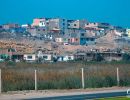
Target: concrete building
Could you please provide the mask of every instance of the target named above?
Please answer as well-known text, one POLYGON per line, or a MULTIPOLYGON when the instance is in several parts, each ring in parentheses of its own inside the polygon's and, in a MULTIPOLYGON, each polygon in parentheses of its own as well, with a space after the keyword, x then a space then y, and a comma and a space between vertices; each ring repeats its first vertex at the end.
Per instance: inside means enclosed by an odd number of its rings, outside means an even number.
POLYGON ((101 60, 108 61, 114 61, 112 60, 117 61, 123 60, 122 59, 122 54, 121 53, 111 52, 78 52, 74 54, 75 60, 80 60, 84 61, 82 60, 87 61, 92 61, 96 59, 97 55, 100 55, 103 59, 101 60))
POLYGON ((55 41, 58 43, 63 43, 63 38, 61 37, 57 38, 55 38, 55 41))
POLYGON ((48 33, 52 32, 55 33, 63 33, 64 35, 64 32, 67 26, 67 20, 66 19, 58 18, 37 18, 33 20, 32 26, 35 27, 46 27, 48 33))
POLYGON ((53 59, 51 58, 53 58, 51 54, 43 53, 42 49, 41 51, 40 49, 36 54, 38 59, 40 59, 42 61, 52 61, 53 59))
POLYGON ((7 30, 13 28, 19 28, 20 27, 19 24, 16 24, 13 23, 9 24, 5 24, 3 25, 3 29, 7 30))
POLYGON ((34 54, 24 54, 24 56, 23 56, 25 61, 30 62, 35 62, 36 60, 36 55, 34 54))
POLYGON ((4 30, 3 29, 3 26, 1 24, 0 26, 0 31, 4 30))
POLYGON ((72 29, 81 29, 79 28, 84 29, 85 28, 85 24, 88 22, 85 20, 67 20, 67 28, 72 29))
POLYGON ((33 36, 37 36, 42 35, 47 33, 47 32, 45 27, 39 27, 35 28, 37 27, 31 27, 33 28, 28 28, 27 31, 33 36))
POLYGON ((130 29, 126 29, 126 33, 128 36, 129 38, 130 36, 130 29))
POLYGON ((29 24, 22 24, 21 27, 24 28, 30 28, 32 26, 29 24))
POLYGON ((58 32, 62 34, 64 34, 65 30, 67 27, 67 20, 66 19, 56 18, 52 18, 51 20, 50 18, 47 26, 49 30, 50 31, 55 33, 58 32))
POLYGON ((61 62, 74 61, 75 60, 74 55, 70 54, 63 54, 59 56, 58 57, 57 61, 61 62))
POLYGON ((106 29, 110 29, 113 28, 109 23, 98 23, 98 28, 106 29))
POLYGON ((95 44, 95 40, 94 36, 90 35, 88 31, 87 33, 87 31, 82 29, 83 30, 79 29, 68 29, 68 32, 65 34, 69 36, 65 36, 68 37, 68 42, 69 44, 78 45, 86 45, 95 44))
POLYGON ((46 19, 44 18, 36 18, 34 19, 33 20, 32 26, 34 27, 35 26, 41 27, 45 27, 46 23, 46 19))
POLYGON ((92 30, 97 29, 98 29, 98 23, 89 23, 89 22, 85 24, 85 29, 94 29, 92 30))

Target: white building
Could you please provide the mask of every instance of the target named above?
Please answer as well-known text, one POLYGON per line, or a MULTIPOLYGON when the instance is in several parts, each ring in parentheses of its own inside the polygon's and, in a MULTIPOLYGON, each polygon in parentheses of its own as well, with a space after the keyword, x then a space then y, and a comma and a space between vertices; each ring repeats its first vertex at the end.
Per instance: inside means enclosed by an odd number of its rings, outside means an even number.
POLYGON ((58 37, 60 38, 55 38, 55 41, 58 43, 63 43, 63 38, 58 37))
POLYGON ((27 28, 31 26, 28 24, 24 24, 20 26, 23 28, 27 28))
POLYGON ((29 62, 33 62, 36 61, 36 55, 34 54, 24 54, 24 60, 29 62))
POLYGON ((52 55, 50 54, 43 54, 43 60, 46 61, 52 61, 52 55))
POLYGON ((63 62, 72 61, 74 60, 74 55, 62 55, 64 56, 59 56, 58 59, 59 62, 63 62))
POLYGON ((73 61, 74 60, 74 56, 72 55, 66 55, 65 57, 64 55, 63 61, 73 61))
POLYGON ((45 54, 41 52, 43 51, 39 51, 38 50, 37 57, 42 59, 44 61, 52 61, 52 55, 50 54, 45 54))
POLYGON ((129 38, 130 36, 130 29, 126 29, 126 33, 128 36, 129 38))

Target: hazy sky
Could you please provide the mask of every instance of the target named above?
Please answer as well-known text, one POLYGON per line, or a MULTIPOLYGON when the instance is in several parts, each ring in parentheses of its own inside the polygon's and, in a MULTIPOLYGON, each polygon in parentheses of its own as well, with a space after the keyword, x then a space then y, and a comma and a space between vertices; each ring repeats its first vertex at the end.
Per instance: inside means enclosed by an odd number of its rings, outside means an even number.
POLYGON ((73 19, 86 19, 92 22, 107 22, 112 24, 130 28, 130 0, 0 0, 0 7, 1 11, 0 18, 0 24, 12 22, 23 24, 24 23, 31 23, 33 18, 38 17, 59 17, 73 19))

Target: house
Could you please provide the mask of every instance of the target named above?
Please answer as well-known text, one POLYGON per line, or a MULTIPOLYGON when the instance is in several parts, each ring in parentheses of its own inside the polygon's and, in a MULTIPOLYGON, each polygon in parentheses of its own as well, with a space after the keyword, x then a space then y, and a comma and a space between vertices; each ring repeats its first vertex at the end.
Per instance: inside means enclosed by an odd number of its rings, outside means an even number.
POLYGON ((12 48, 6 48, 4 49, 0 49, 0 55, 4 55, 5 56, 6 55, 5 59, 6 58, 8 57, 11 61, 13 53, 17 51, 16 50, 12 48))
POLYGON ((103 56, 103 57, 105 61, 114 61, 112 60, 117 61, 123 60, 122 59, 122 53, 112 52, 104 52, 100 54, 103 56))
POLYGON ((97 29, 98 29, 98 23, 94 23, 96 22, 92 23, 89 22, 85 24, 85 29, 94 29, 92 30, 97 29))
MULTIPOLYGON (((67 23, 66 19, 58 18, 53 18, 49 20, 48 26, 50 31, 58 31, 58 29, 60 33, 61 31, 64 32, 64 31, 67 27, 67 23)), ((64 34, 64 33, 63 32, 63 34, 64 34)))
POLYGON ((72 55, 66 55, 63 57, 63 61, 73 61, 74 60, 74 56, 72 55))
POLYGON ((93 37, 86 37, 84 38, 80 38, 80 45, 94 45, 95 43, 95 38, 93 37))
POLYGON ((112 28, 119 32, 124 33, 126 32, 126 29, 122 27, 118 26, 115 26, 112 28))
POLYGON ((0 31, 4 30, 3 29, 3 26, 1 24, 0 26, 0 31))
POLYGON ((130 29, 126 29, 126 33, 128 36, 129 38, 130 36, 130 29))
POLYGON ((53 60, 53 56, 51 54, 43 53, 42 50, 38 50, 36 54, 38 59, 42 61, 52 61, 53 60))
POLYGON ((79 28, 84 29, 85 28, 85 24, 88 22, 85 20, 67 20, 67 28, 70 29, 81 29, 79 28))
POLYGON ((52 60, 52 55, 50 54, 43 54, 43 60, 46 61, 52 61, 53 59, 52 60))
POLYGON ((78 29, 67 29, 65 33, 65 37, 64 35, 65 39, 64 37, 65 42, 64 40, 65 44, 66 42, 73 45, 79 45, 80 43, 80 38, 79 40, 80 36, 80 30, 78 29))
POLYGON ((33 19, 33 21, 32 26, 35 27, 36 26, 41 27, 45 27, 46 23, 46 19, 44 18, 37 18, 33 19))
POLYGON ((18 24, 10 23, 12 24, 5 24, 3 25, 3 29, 7 30, 13 28, 19 28, 21 26, 18 24))
POLYGON ((23 53, 15 52, 12 54, 12 60, 16 62, 19 61, 23 61, 24 60, 23 57, 24 59, 24 54, 23 53))
POLYGON ((46 27, 47 31, 47 33, 53 32, 54 33, 60 33, 64 34, 64 32, 67 27, 67 20, 66 19, 58 18, 35 18, 37 19, 33 19, 33 21, 32 26, 35 27, 46 27))
POLYGON ((106 29, 110 29, 113 28, 109 23, 98 23, 98 28, 106 29))
POLYGON ((29 24, 22 24, 21 27, 24 28, 28 28, 32 26, 29 24))
POLYGON ((30 27, 32 28, 28 28, 27 31, 33 36, 37 36, 41 35, 46 34, 46 27, 30 27))
POLYGON ((82 60, 82 61, 86 60, 86 53, 84 52, 78 52, 74 54, 75 61, 76 60, 82 60))
POLYGON ((55 38, 55 42, 59 43, 63 43, 63 38, 59 37, 60 38, 55 38))
POLYGON ((61 55, 57 56, 57 61, 62 62, 72 61, 75 60, 74 57, 74 55, 66 54, 61 55))
POLYGON ((23 58, 24 57, 23 59, 28 62, 35 62, 37 59, 35 54, 24 54, 23 58))
POLYGON ((66 37, 68 38, 68 43, 74 45, 91 45, 95 44, 95 37, 91 34, 89 33, 91 32, 84 30, 86 29, 67 29, 65 36, 66 37))

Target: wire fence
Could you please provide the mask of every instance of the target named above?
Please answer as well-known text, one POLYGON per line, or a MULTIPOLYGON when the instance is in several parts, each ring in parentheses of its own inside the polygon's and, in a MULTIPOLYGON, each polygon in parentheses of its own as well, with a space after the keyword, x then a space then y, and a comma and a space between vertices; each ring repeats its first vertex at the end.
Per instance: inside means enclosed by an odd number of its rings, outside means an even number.
POLYGON ((31 90, 37 90, 56 89, 71 89, 90 88, 99 88, 103 87, 122 86, 130 86, 130 67, 119 67, 121 68, 113 67, 98 67, 94 66, 96 67, 92 67, 74 68, 67 68, 62 70, 55 69, 57 70, 47 69, 49 70, 39 69, 4 69, 0 70, 0 92, 14 91, 31 90))

